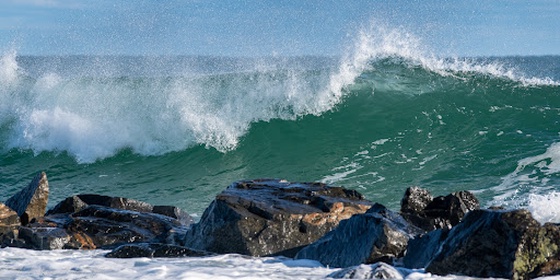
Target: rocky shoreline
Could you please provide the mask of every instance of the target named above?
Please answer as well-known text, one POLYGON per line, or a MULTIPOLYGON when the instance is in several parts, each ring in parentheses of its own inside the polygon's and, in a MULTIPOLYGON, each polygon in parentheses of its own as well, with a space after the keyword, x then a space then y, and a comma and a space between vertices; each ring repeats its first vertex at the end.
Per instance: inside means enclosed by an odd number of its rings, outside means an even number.
POLYGON ((479 202, 471 192, 463 191, 435 198, 425 189, 414 187, 406 189, 399 212, 392 211, 380 204, 367 200, 358 191, 316 183, 294 183, 283 180, 265 179, 238 181, 229 186, 215 198, 204 212, 199 222, 195 223, 189 214, 174 206, 157 206, 131 199, 90 194, 84 194, 68 197, 47 211, 49 188, 46 174, 42 172, 35 177, 29 185, 0 205, 0 243, 2 247, 15 247, 39 250, 68 249, 111 249, 105 257, 118 258, 151 257, 201 257, 219 254, 234 253, 251 256, 283 256, 291 258, 317 260, 326 266, 342 268, 327 277, 338 278, 404 278, 407 269, 421 269, 437 275, 456 275, 525 279, 560 274, 560 225, 549 223, 540 225, 527 210, 480 209, 479 202))

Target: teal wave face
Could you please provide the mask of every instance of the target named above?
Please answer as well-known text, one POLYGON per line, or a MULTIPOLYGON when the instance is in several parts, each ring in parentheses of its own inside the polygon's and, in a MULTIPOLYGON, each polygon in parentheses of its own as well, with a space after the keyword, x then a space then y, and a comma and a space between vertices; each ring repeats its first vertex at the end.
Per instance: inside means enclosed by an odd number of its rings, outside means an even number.
POLYGON ((473 190, 487 203, 494 203, 497 197, 510 193, 501 204, 527 193, 558 188, 560 171, 557 167, 559 154, 554 147, 559 142, 560 96, 558 84, 544 76, 530 78, 500 69, 493 64, 451 61, 443 68, 400 57, 369 60, 367 66, 349 83, 342 83, 339 93, 329 93, 338 70, 328 63, 314 69, 278 69, 232 73, 222 73, 192 77, 127 77, 66 80, 62 77, 45 75, 35 80, 45 83, 52 77, 55 90, 41 92, 36 81, 24 92, 29 95, 49 93, 41 98, 59 96, 48 103, 22 99, 2 109, 4 118, 1 127, 3 158, 1 162, 3 197, 7 197, 38 170, 46 170, 52 187, 51 204, 74 193, 98 193, 124 196, 161 204, 173 204, 199 214, 217 193, 235 180, 265 177, 283 178, 294 181, 322 181, 357 189, 370 199, 396 208, 405 188, 412 185, 427 187, 436 195, 464 189, 473 190), (46 116, 45 127, 36 133, 38 141, 19 146, 13 144, 13 132, 25 132, 26 121, 37 121, 46 116), (74 147, 87 147, 92 143, 112 147, 107 154, 93 161, 78 163, 74 147), (219 151, 210 143, 233 140, 232 148, 219 151), (203 134, 216 128, 233 133, 230 139, 220 134, 203 134), (17 108, 27 108, 25 112, 35 112, 35 119, 29 117, 17 108), (185 116, 200 120, 184 126, 185 116), (83 134, 71 132, 73 128, 83 128, 83 134), (158 95, 167 96, 166 102, 157 101, 158 95), (91 129, 100 124, 101 130, 91 129))

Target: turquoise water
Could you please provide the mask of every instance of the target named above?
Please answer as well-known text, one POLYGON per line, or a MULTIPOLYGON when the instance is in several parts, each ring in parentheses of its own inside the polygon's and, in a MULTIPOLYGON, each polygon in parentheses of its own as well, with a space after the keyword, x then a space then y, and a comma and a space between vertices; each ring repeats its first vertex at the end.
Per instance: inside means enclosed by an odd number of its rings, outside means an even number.
POLYGON ((75 193, 93 193, 134 198, 156 204, 171 204, 200 215, 216 194, 235 180, 268 177, 299 181, 321 181, 358 190, 371 200, 396 208, 405 189, 413 184, 426 188, 437 195, 465 189, 475 191, 484 204, 525 205, 527 194, 543 194, 560 190, 560 57, 440 58, 417 53, 380 51, 361 48, 344 57, 250 58, 184 57, 26 57, 10 51, 2 56, 0 74, 0 199, 6 199, 29 182, 36 172, 46 171, 51 186, 50 206, 75 193))

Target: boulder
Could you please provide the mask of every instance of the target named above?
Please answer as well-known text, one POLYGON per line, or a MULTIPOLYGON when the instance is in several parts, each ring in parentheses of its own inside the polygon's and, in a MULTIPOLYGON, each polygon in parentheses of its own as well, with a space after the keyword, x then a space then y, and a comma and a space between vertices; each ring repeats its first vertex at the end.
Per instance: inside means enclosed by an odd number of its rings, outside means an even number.
POLYGON ((416 187, 412 187, 407 189, 401 203, 401 215, 407 220, 413 224, 427 231, 443 228, 449 229, 460 222, 467 212, 477 209, 479 209, 479 203, 476 197, 471 193, 467 191, 462 191, 453 193, 446 196, 439 196, 433 199, 427 190, 416 187))
POLYGON ((137 243, 133 244, 128 244, 122 245, 114 249, 105 256, 109 258, 134 258, 145 257, 149 258, 160 257, 197 257, 210 256, 214 254, 206 252, 175 245, 156 243, 137 243))
POLYGON ((424 231, 410 224, 399 215, 391 211, 379 204, 375 204, 364 214, 358 214, 353 216, 349 219, 341 222, 339 226, 314 243, 304 248, 296 254, 296 258, 301 259, 311 259, 320 261, 323 264, 332 267, 346 267, 358 265, 364 263, 368 264, 382 261, 392 263, 394 259, 402 257, 406 249, 408 240, 424 231))
POLYGON ((448 236, 442 244, 434 257, 425 270, 439 275, 456 274, 477 277, 488 277, 518 279, 526 279, 538 272, 541 267, 551 260, 555 260, 559 250, 558 237, 560 233, 558 227, 542 226, 535 220, 527 210, 496 211, 490 210, 475 210, 468 213, 462 221, 450 231, 448 236))
POLYGON ((383 262, 379 262, 371 265, 364 265, 364 264, 357 266, 342 269, 338 271, 332 273, 327 276, 328 278, 343 279, 404 279, 404 278, 400 271, 394 267, 383 262))
POLYGON ((115 197, 93 194, 81 194, 67 198, 48 211, 45 215, 64 214, 68 214, 77 212, 91 205, 97 205, 117 209, 128 210, 140 212, 161 214, 176 219, 184 225, 189 225, 193 223, 193 219, 189 214, 178 208, 173 206, 154 206, 148 203, 132 199, 120 197, 115 197))
POLYGON ((217 196, 203 214, 199 223, 194 225, 187 235, 185 245, 192 248, 218 253, 236 253, 255 256, 283 255, 291 258, 303 247, 315 241, 338 225, 341 220, 347 219, 358 213, 363 213, 372 205, 359 192, 339 187, 334 187, 319 183, 291 183, 284 180, 261 179, 235 182, 217 196))
POLYGON ((21 223, 24 225, 33 219, 44 216, 48 202, 49 188, 46 173, 42 172, 35 176, 35 177, 29 185, 8 199, 4 204, 16 212, 20 218, 21 223))

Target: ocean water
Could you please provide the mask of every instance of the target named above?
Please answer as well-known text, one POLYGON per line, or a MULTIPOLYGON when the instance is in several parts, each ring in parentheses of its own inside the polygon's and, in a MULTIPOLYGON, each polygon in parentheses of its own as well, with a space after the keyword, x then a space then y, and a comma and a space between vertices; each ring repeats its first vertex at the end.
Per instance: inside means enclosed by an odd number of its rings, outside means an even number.
MULTIPOLYGON (((404 31, 377 29, 361 33, 341 57, 269 57, 249 58, 174 56, 133 57, 123 56, 22 56, 13 48, 0 55, 0 200, 5 200, 27 184, 36 172, 45 171, 49 179, 51 207, 66 197, 81 193, 93 193, 132 198, 155 204, 180 206, 197 219, 215 196, 235 180, 267 177, 298 181, 319 181, 358 190, 369 199, 397 210, 406 187, 418 185, 438 196, 461 190, 474 191, 483 206, 501 205, 507 208, 522 207, 529 209, 540 222, 560 220, 560 191, 560 56, 440 58, 404 31)), ((0 250, 0 275, 10 278, 63 279, 178 278, 200 277, 205 278, 322 278, 334 271, 313 262, 268 258, 250 258, 234 255, 206 258, 115 260, 103 259, 103 251, 69 251, 31 252, 8 248, 0 250)), ((415 272, 409 278, 428 278, 433 276, 415 272)))

